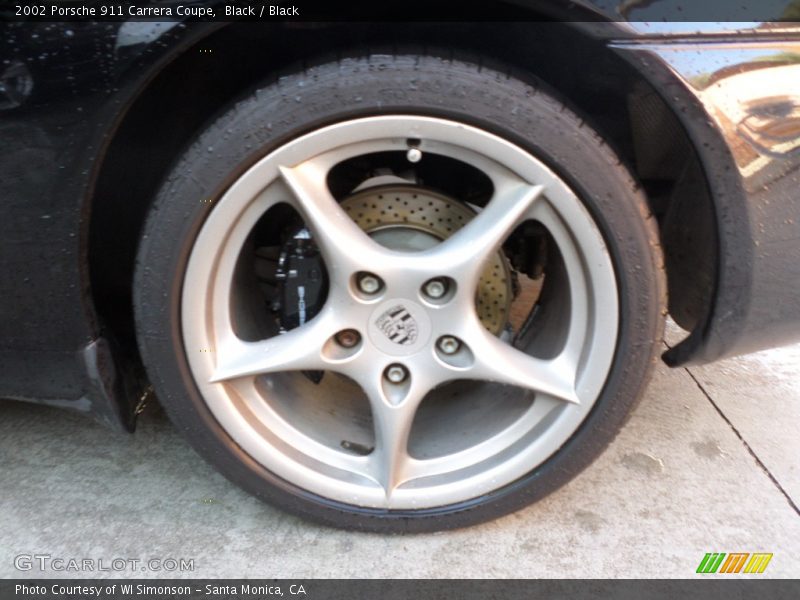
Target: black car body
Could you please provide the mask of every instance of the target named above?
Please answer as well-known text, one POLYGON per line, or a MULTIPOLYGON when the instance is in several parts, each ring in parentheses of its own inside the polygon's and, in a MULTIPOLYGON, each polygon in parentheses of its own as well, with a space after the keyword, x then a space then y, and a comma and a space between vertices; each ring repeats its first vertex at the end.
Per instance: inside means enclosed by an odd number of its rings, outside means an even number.
MULTIPOLYGON (((178 153, 196 129, 252 80, 276 73, 292 62, 361 45, 379 48, 391 44, 458 48, 531 70, 593 119, 633 169, 658 217, 666 254, 671 316, 691 334, 663 356, 670 366, 697 364, 800 340, 800 27, 790 23, 709 23, 663 22, 659 9, 596 1, 571 6, 566 23, 561 2, 519 3, 513 8, 528 21, 473 23, 222 22, 156 21, 36 21, 3 23, 0 39, 0 195, 4 208, 0 223, 0 396, 80 410, 113 425, 132 428, 137 401, 146 388, 134 340, 130 291, 136 248, 151 197, 178 153)), ((787 2, 776 8, 773 18, 791 17, 797 5, 787 2)))

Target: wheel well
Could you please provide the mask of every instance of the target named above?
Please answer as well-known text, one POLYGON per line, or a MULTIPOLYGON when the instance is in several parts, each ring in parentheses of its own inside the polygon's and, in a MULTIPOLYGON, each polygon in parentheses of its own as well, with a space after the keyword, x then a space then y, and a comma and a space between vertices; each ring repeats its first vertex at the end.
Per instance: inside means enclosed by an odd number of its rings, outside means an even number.
POLYGON ((717 249, 712 204, 700 163, 684 129, 661 97, 633 68, 604 45, 567 23, 527 23, 433 24, 276 24, 233 23, 209 35, 177 58, 158 74, 130 107, 116 131, 101 165, 92 202, 89 233, 89 262, 93 299, 105 331, 136 357, 131 290, 137 245, 151 202, 175 159, 212 117, 254 83, 279 77, 287 68, 301 68, 305 61, 393 49, 424 53, 444 48, 455 54, 504 65, 542 79, 585 116, 630 167, 644 187, 653 212, 658 216, 666 255, 670 294, 670 311, 682 327, 692 329, 712 301, 717 249))

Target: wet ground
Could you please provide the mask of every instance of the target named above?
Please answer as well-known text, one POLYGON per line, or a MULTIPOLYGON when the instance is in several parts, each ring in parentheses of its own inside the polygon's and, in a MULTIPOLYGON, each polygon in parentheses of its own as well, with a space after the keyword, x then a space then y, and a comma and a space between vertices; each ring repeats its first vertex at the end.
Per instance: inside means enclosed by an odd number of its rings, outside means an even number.
POLYGON ((0 577, 83 576, 304 577, 690 577, 706 552, 768 552, 774 555, 762 577, 797 577, 800 568, 800 345, 725 361, 708 367, 672 370, 660 366, 643 402, 609 450, 577 479, 541 502, 511 516, 469 529, 432 535, 386 536, 338 531, 309 524, 262 504, 226 481, 192 451, 158 409, 146 412, 134 437, 115 434, 87 420, 59 410, 11 402, 0 403, 0 533, 0 577), (114 559, 184 559, 193 561, 194 571, 168 573, 136 570, 89 572, 40 571, 35 561, 28 572, 15 569, 15 556, 45 554, 52 558, 101 560, 108 569, 114 559))

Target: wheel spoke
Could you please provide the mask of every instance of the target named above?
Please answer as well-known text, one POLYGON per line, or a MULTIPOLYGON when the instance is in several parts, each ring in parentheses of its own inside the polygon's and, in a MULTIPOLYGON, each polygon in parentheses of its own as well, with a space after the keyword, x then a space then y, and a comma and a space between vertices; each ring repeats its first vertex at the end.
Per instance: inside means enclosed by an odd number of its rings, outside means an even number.
POLYGON ((558 215, 551 203, 547 201, 537 203, 532 212, 531 217, 544 225, 556 243, 563 259, 569 287, 569 305, 570 317, 564 346, 559 359, 577 364, 586 341, 589 311, 590 288, 585 276, 581 260, 572 243, 570 234, 565 223, 558 215))
POLYGON ((428 390, 422 383, 416 383, 412 377, 407 386, 394 391, 382 380, 382 376, 378 374, 366 385, 362 384, 369 399, 372 410, 375 429, 376 445, 371 458, 370 470, 374 479, 383 486, 387 500, 391 497, 393 490, 409 478, 409 466, 412 460, 408 452, 408 441, 418 407, 428 390))
POLYGON ((279 167, 282 179, 293 195, 292 204, 300 213, 313 233, 314 238, 324 256, 328 270, 335 271, 343 267, 353 269, 357 268, 356 263, 362 265, 376 263, 386 251, 369 237, 349 216, 330 193, 325 182, 327 174, 323 168, 310 161, 293 168, 279 167))
POLYGON ((319 370, 331 367, 322 354, 323 347, 334 332, 328 313, 322 313, 304 325, 268 339, 254 342, 246 341, 232 335, 221 342, 217 350, 217 364, 210 382, 218 382, 253 375, 295 370, 319 370))
POLYGON ((485 263, 498 249, 505 239, 522 220, 542 193, 544 187, 539 185, 533 186, 526 183, 519 183, 498 192, 480 213, 450 237, 427 253, 437 264, 447 265, 448 273, 471 290, 477 283, 485 263))
POLYGON ((475 363, 470 372, 472 378, 487 380, 516 386, 552 396, 565 402, 580 404, 575 384, 578 366, 563 353, 554 359, 542 359, 531 356, 499 339, 483 329, 478 329, 471 342, 471 346, 475 353, 475 363))

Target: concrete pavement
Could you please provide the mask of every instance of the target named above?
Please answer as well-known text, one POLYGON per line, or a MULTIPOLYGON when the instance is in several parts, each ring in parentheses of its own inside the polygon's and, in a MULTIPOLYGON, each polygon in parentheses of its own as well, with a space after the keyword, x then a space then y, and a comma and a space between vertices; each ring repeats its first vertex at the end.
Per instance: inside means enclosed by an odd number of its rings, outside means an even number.
POLYGON ((115 434, 81 417, 54 409, 10 402, 0 403, 0 536, 0 577, 116 576, 253 577, 692 577, 705 552, 770 552, 775 554, 763 577, 798 577, 800 566, 800 345, 690 370, 659 367, 647 395, 612 447, 581 476, 542 502, 501 520, 464 530, 430 535, 386 536, 339 531, 304 522, 258 502, 220 476, 189 448, 158 408, 146 412, 134 437, 115 434), (66 572, 15 569, 15 556, 48 553, 51 557, 103 559, 107 565, 115 558, 192 559, 193 572, 66 572))

